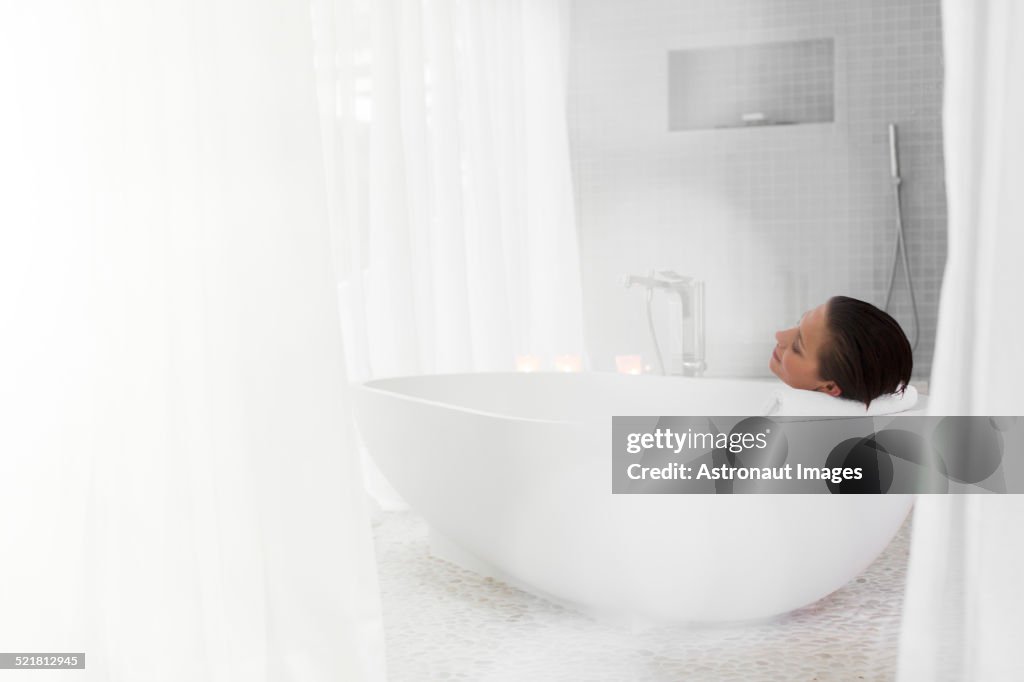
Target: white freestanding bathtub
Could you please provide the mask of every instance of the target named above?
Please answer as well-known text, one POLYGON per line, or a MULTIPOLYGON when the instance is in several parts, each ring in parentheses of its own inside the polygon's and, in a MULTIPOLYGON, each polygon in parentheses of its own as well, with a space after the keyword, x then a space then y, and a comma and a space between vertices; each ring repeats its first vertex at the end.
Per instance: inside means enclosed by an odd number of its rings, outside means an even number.
POLYGON ((911 495, 612 495, 611 490, 611 415, 755 415, 778 382, 584 373, 481 373, 390 378, 368 382, 356 387, 356 413, 360 431, 372 457, 391 484, 431 526, 431 551, 443 558, 604 619, 633 624, 728 621, 765 618, 807 605, 833 592, 863 571, 891 541, 913 504, 911 495))

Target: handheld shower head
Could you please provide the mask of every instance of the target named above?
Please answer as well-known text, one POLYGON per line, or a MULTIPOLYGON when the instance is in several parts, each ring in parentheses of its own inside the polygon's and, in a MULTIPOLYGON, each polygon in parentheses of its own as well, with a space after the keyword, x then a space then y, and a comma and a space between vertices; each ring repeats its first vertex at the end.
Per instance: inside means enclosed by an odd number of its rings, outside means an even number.
POLYGON ((890 159, 890 169, 891 175, 894 180, 900 180, 899 169, 899 165, 897 141, 897 128, 895 123, 888 124, 890 159))

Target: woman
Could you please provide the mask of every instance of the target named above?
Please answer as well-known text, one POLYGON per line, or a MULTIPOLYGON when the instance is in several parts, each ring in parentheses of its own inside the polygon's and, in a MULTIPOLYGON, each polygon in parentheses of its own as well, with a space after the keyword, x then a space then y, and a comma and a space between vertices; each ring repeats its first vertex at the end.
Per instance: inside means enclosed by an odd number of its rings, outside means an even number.
POLYGON ((777 346, 773 351, 769 367, 783 382, 795 388, 818 391, 865 403, 868 407, 875 398, 902 390, 909 382, 913 365, 911 345, 899 324, 887 313, 866 302, 843 296, 837 296, 804 314, 797 326, 776 333, 777 346))

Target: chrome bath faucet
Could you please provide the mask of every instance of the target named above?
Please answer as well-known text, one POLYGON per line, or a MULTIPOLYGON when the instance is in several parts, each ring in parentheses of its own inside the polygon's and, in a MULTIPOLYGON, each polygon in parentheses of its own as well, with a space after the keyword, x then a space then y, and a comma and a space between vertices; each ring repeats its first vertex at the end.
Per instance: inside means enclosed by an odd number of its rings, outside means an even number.
POLYGON ((655 330, 651 308, 654 290, 661 289, 674 293, 679 296, 682 311, 681 330, 681 364, 679 374, 686 376, 702 376, 706 368, 705 353, 704 300, 704 285, 703 281, 681 275, 671 270, 656 271, 652 269, 647 276, 625 275, 622 281, 627 288, 635 286, 643 287, 647 291, 646 309, 649 328, 660 370, 663 375, 668 375, 663 359, 655 330))

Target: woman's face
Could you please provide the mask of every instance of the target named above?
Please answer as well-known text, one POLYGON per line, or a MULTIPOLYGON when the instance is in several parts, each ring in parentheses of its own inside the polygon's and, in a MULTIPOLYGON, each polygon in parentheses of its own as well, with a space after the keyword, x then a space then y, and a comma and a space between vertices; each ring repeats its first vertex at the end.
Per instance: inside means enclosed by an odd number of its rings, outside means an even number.
POLYGON ((769 365, 770 370, 784 382, 795 388, 822 391, 838 397, 841 391, 834 382, 822 380, 819 373, 818 353, 823 344, 827 343, 828 335, 826 322, 827 304, 823 304, 806 312, 801 318, 797 326, 776 332, 777 347, 773 350, 769 365))

